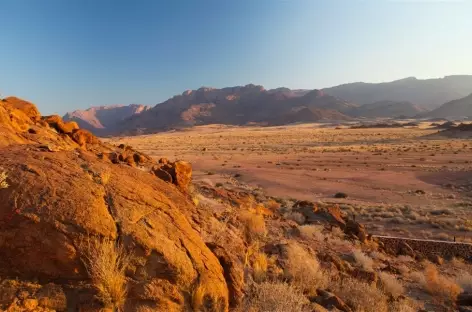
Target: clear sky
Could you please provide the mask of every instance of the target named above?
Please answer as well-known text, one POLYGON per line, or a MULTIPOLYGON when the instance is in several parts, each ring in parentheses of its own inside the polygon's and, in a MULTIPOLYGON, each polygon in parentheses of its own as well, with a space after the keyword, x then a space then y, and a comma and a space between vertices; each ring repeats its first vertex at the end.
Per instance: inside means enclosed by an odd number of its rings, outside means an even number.
POLYGON ((35 102, 43 113, 64 113, 71 110, 97 105, 141 103, 154 105, 187 89, 195 89, 203 86, 222 87, 255 83, 270 88, 282 86, 294 88, 320 88, 355 81, 378 82, 413 76, 420 78, 437 77, 453 74, 472 74, 472 0, 398 0, 394 1, 320 0, 127 0, 0 0, 0 92, 5 95, 15 95, 35 102))

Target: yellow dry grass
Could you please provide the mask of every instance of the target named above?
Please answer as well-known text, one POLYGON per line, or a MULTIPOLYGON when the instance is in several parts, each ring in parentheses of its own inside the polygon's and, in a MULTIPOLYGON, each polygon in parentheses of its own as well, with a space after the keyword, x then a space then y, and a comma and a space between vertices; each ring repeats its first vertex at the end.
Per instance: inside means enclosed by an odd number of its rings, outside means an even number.
POLYGON ((243 224, 243 230, 245 237, 248 242, 253 242, 263 238, 267 232, 264 218, 262 215, 249 212, 250 211, 245 211, 240 214, 240 219, 243 224))
POLYGON ((7 176, 8 177, 6 172, 0 172, 0 189, 4 189, 9 187, 9 185, 6 180, 7 180, 7 176))
POLYGON ((458 296, 461 292, 461 287, 454 281, 440 274, 434 264, 428 264, 425 269, 424 273, 425 279, 424 281, 426 290, 437 300, 441 302, 450 304, 455 302, 458 296))
POLYGON ((204 284, 199 284, 194 291, 192 295, 192 306, 195 312, 196 311, 200 311, 204 306, 205 297, 207 292, 206 288, 204 284))
POLYGON ((122 309, 126 300, 127 295, 125 271, 130 259, 129 255, 121 244, 116 244, 114 240, 107 238, 89 237, 81 243, 81 247, 83 255, 82 259, 94 286, 97 289, 99 298, 105 305, 118 310, 122 309))
POLYGON ((252 263, 254 280, 257 282, 261 282, 265 280, 267 276, 267 271, 269 263, 269 261, 267 255, 259 252, 254 255, 253 265, 252 263))

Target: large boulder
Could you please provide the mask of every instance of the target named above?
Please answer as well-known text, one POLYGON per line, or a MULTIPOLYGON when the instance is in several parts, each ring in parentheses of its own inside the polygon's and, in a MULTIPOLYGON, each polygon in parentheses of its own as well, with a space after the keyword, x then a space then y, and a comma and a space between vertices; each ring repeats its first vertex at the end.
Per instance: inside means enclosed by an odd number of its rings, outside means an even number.
POLYGON ((344 231, 346 235, 353 237, 356 237, 360 241, 364 243, 367 241, 368 237, 367 231, 363 225, 357 222, 352 220, 348 220, 345 227, 344 231))
POLYGON ((10 106, 15 109, 20 111, 33 121, 38 121, 41 117, 41 113, 40 115, 39 111, 35 105, 27 101, 20 99, 16 97, 8 97, 2 100, 6 105, 10 106))
POLYGON ((13 110, 0 101, 0 148, 13 144, 17 144, 24 143, 25 139, 21 136, 21 132, 26 131, 31 121, 25 114, 17 110, 13 110))
POLYGON ((73 121, 65 122, 63 120, 60 116, 56 115, 52 115, 50 116, 46 116, 42 118, 43 121, 60 133, 67 134, 72 134, 74 131, 79 129, 79 127, 77 123, 73 121))
POLYGON ((88 281, 89 277, 81 259, 81 245, 84 240, 98 236, 121 241, 133 257, 127 272, 132 305, 126 310, 137 311, 148 308, 152 311, 178 311, 190 309, 193 289, 205 289, 204 304, 216 311, 226 311, 228 307, 228 291, 222 267, 216 257, 206 246, 185 215, 196 211, 195 206, 176 188, 148 173, 126 166, 113 164, 86 151, 72 151, 50 152, 34 146, 14 145, 0 149, 3 171, 7 171, 9 188, 0 190, 0 273, 5 276, 19 277, 23 279, 39 279, 44 282, 63 280, 88 281))
POLYGON ((166 160, 161 159, 158 164, 153 167, 152 170, 157 177, 167 182, 172 183, 179 187, 183 192, 187 192, 190 183, 192 178, 192 167, 190 163, 183 161, 169 162, 166 160))

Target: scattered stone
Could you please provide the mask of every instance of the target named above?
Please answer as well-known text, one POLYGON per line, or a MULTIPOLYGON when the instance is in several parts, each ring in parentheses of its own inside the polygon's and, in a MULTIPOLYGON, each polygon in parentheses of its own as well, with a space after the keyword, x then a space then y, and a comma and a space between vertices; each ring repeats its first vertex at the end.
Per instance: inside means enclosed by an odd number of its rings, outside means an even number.
POLYGON ((357 222, 352 220, 348 220, 346 224, 346 226, 344 230, 345 234, 349 236, 353 236, 359 239, 360 242, 364 243, 366 242, 368 238, 368 234, 364 226, 361 224, 357 222))
POLYGON ((369 284, 377 284, 378 278, 377 273, 373 271, 369 271, 362 269, 356 268, 352 273, 352 277, 369 284))
POLYGON ((334 197, 335 198, 347 198, 348 196, 347 194, 342 192, 339 192, 335 194, 334 197))
POLYGON ((182 191, 187 192, 190 183, 192 178, 192 168, 190 163, 183 161, 178 161, 173 163, 167 161, 166 158, 164 162, 162 158, 159 163, 152 168, 153 173, 158 177, 163 180, 167 182, 172 183, 179 187, 182 191))
POLYGON ((351 312, 353 311, 348 305, 344 303, 344 301, 332 293, 324 290, 317 290, 318 296, 314 298, 309 298, 322 306, 327 309, 331 309, 335 308, 341 310, 339 311, 347 312, 351 312))

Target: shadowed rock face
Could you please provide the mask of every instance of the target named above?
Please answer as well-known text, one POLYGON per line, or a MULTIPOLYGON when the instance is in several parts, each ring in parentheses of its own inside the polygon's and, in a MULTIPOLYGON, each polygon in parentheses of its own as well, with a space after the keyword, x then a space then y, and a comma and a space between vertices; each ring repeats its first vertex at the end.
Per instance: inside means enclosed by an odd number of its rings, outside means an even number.
POLYGON ((457 118, 464 117, 472 117, 472 93, 466 97, 448 102, 444 104, 438 108, 426 114, 427 117, 440 118, 444 118, 453 117, 457 118))
MULTIPOLYGON (((136 311, 145 308, 157 311, 179 311, 191 309, 191 291, 201 284, 206 289, 205 304, 217 311, 226 311, 228 306, 228 290, 221 265, 216 257, 205 245, 188 217, 196 213, 196 208, 184 193, 186 186, 167 183, 154 175, 150 169, 158 164, 144 154, 137 158, 132 150, 133 166, 140 165, 141 171, 119 160, 114 162, 102 155, 114 153, 124 153, 123 149, 105 144, 83 129, 75 129, 69 133, 56 125, 63 121, 54 117, 55 122, 31 113, 31 107, 27 105, 17 109, 4 102, 0 102, 0 148, 1 170, 8 174, 8 188, 0 190, 0 276, 38 279, 45 283, 53 281, 60 283, 88 282, 89 278, 81 260, 81 243, 87 239, 95 239, 99 236, 121 241, 133 257, 127 273, 130 298, 126 311, 136 311)), ((190 179, 191 169, 187 163, 174 166, 174 174, 181 183, 190 179), (184 166, 185 170, 179 172, 179 166, 184 166)))
POLYGON ((402 116, 409 117, 413 117, 425 111, 425 110, 416 105, 409 102, 380 101, 370 104, 363 105, 358 108, 352 112, 352 115, 362 117, 397 117, 402 116))

